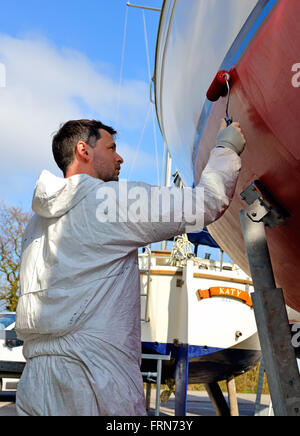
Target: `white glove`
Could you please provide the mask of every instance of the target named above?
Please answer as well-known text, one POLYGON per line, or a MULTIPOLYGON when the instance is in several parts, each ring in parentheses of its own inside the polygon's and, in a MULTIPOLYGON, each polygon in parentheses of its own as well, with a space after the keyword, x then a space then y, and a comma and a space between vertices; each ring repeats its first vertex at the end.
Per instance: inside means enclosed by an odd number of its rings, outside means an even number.
POLYGON ((237 122, 232 123, 229 127, 223 128, 227 125, 223 119, 221 126, 221 129, 218 134, 216 142, 216 147, 220 147, 227 148, 231 149, 239 155, 243 152, 246 142, 245 138, 240 127, 240 124, 237 122))

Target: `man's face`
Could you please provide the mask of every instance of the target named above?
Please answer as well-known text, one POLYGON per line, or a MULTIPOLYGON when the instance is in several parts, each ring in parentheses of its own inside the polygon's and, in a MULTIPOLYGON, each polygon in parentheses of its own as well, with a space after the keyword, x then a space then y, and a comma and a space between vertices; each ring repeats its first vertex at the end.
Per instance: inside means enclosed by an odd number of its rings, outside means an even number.
POLYGON ((100 129, 101 138, 96 142, 96 147, 92 149, 92 159, 91 163, 94 173, 94 177, 102 180, 106 182, 111 181, 118 181, 121 165, 123 161, 122 157, 116 152, 116 145, 113 137, 106 130, 100 129))

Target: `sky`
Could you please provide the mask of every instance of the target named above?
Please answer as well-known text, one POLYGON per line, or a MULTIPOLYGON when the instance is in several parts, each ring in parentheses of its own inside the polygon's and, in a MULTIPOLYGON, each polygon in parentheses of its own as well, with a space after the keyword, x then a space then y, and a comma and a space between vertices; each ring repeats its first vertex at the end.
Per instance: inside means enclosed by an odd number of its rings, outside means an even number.
MULTIPOLYGON (((95 118, 116 128, 118 149, 124 160, 121 178, 156 184, 160 183, 163 142, 156 120, 154 106, 149 103, 149 73, 144 29, 143 10, 134 8, 127 8, 125 0, 54 0, 50 1, 32 0, 14 0, 10 2, 1 2, 0 21, 0 56, 2 83, 0 90, 0 148, 2 156, 0 163, 0 201, 30 210, 33 190, 36 180, 43 169, 47 169, 57 175, 61 175, 52 158, 51 146, 52 134, 68 119, 95 118), (125 20, 126 24, 126 37, 124 46, 125 20), (5 84, 3 77, 3 68, 5 73, 5 84)), ((159 18, 159 12, 144 11, 145 18, 151 77, 154 71, 155 50, 159 18)), ((139 4, 161 8, 162 0, 142 0, 139 4)))
MULTIPOLYGON (((150 102, 150 78, 154 74, 155 51, 160 12, 142 10, 126 6, 127 0, 25 0, 13 0, 1 3, 0 18, 0 152, 0 204, 19 206, 30 212, 34 184, 44 168, 61 177, 52 156, 51 146, 52 136, 61 124, 71 119, 94 118, 114 127, 118 131, 117 142, 118 151, 124 159, 120 178, 135 181, 141 181, 155 185, 162 183, 163 139, 156 120, 155 107, 150 102), (145 26, 147 36, 145 40, 145 26)), ((132 4, 161 8, 163 0, 131 0, 132 4)))

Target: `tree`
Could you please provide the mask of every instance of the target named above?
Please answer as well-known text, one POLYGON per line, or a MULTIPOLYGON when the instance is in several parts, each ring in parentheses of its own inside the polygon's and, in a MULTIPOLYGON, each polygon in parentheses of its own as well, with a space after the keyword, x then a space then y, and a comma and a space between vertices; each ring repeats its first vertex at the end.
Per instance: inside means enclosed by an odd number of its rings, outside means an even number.
POLYGON ((22 245, 22 238, 27 223, 31 217, 31 214, 23 211, 20 207, 8 207, 4 205, 0 208, 0 280, 0 299, 5 301, 7 309, 11 311, 15 311, 17 306, 19 286, 21 253, 22 245))

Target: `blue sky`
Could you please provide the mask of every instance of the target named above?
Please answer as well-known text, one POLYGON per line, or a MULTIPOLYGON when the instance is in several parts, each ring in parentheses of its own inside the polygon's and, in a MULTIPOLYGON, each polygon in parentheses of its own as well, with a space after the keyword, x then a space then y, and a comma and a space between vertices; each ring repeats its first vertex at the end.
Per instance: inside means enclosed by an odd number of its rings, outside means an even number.
MULTIPOLYGON (((16 0, 9 2, 3 2, 1 6, 0 27, 1 32, 15 37, 45 37, 58 48, 68 47, 83 53, 93 62, 106 63, 109 71, 115 78, 119 78, 121 52, 127 0, 53 0, 49 1, 33 0, 16 0)), ((143 80, 147 78, 144 37, 143 30, 142 13, 140 9, 129 8, 128 13, 127 42, 125 75, 143 80)), ((145 12, 149 34, 149 43, 151 55, 154 55, 159 17, 159 12, 145 12)), ((141 0, 138 4, 147 6, 161 7, 162 0, 141 0)))
MULTIPOLYGON (((145 43, 143 13, 141 9, 126 7, 127 0, 25 0, 13 0, 1 3, 0 24, 0 65, 5 65, 6 75, 5 87, 0 88, 0 147, 2 158, 0 162, 0 203, 19 206, 30 211, 33 190, 36 180, 43 169, 48 169, 57 175, 61 175, 53 160, 51 150, 51 137, 60 124, 70 119, 83 118, 95 118, 112 125, 118 130, 117 144, 125 162, 120 178, 158 184, 161 180, 161 167, 163 151, 163 140, 156 119, 153 126, 152 111, 155 107, 149 103, 149 76, 145 43), (120 78, 124 28, 127 13, 127 26, 121 89, 120 78)), ((151 76, 154 72, 155 50, 159 19, 159 12, 144 11, 149 49, 151 76)), ((164 0, 130 0, 134 4, 160 8, 164 0)), ((215 251, 207 248, 207 252, 215 251)))
MULTIPOLYGON (((21 206, 25 209, 30 209, 33 188, 37 177, 45 167, 60 176, 51 160, 51 135, 61 123, 75 117, 94 117, 114 125, 119 132, 118 139, 120 150, 126 161, 121 177, 157 184, 158 180, 157 160, 162 161, 163 140, 156 122, 155 129, 158 150, 156 155, 152 117, 151 112, 142 141, 141 137, 149 107, 149 82, 142 9, 127 8, 125 0, 64 0, 58 1, 22 0, 1 3, 0 26, 0 61, 6 67, 6 88, 0 88, 0 145, 3 156, 0 165, 0 201, 21 206), (128 16, 122 80, 122 96, 118 110, 121 62, 126 8, 128 16), (136 158, 138 143, 141 150, 136 158)), ((157 31, 160 13, 145 11, 151 68, 153 75, 157 31)), ((162 0, 142 0, 136 4, 161 8, 162 0)))

